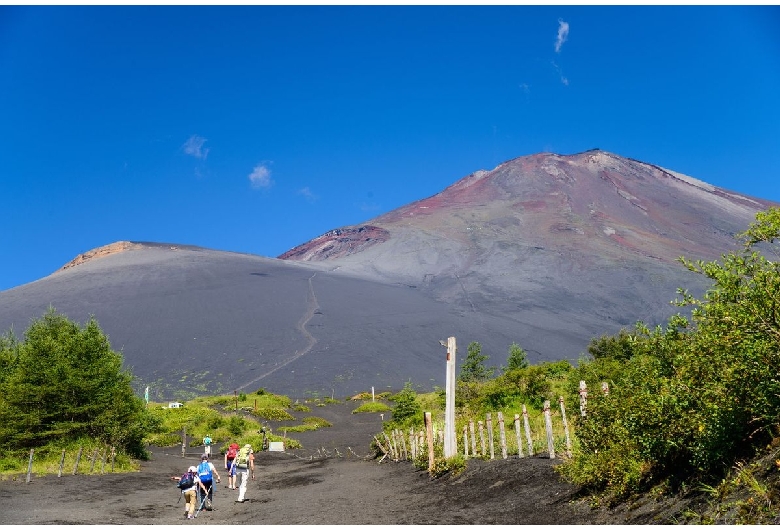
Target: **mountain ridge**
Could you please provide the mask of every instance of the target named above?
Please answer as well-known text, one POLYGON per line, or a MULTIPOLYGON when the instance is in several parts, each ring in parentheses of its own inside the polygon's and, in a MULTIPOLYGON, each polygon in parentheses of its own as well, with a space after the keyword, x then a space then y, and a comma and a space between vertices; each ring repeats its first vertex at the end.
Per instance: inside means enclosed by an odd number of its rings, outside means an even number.
POLYGON ((432 196, 408 204, 363 223, 333 229, 275 258, 168 243, 120 241, 83 253, 48 277, 0 293, 0 329, 21 329, 51 306, 79 322, 94 316, 143 386, 150 385, 154 399, 263 388, 298 397, 308 393, 351 395, 371 387, 399 389, 410 379, 422 390, 444 385, 444 367, 439 339, 456 336, 461 364, 469 341, 479 342, 493 367, 503 364, 511 343, 522 345, 532 363, 565 359, 575 362, 585 351, 590 339, 642 321, 654 326, 678 311, 670 302, 680 286, 700 295, 709 285, 706 279, 687 270, 676 258, 713 259, 739 247, 733 236, 747 229, 757 212, 777 204, 725 190, 676 172, 599 150, 570 155, 538 154, 515 158, 492 169, 475 171, 432 196))

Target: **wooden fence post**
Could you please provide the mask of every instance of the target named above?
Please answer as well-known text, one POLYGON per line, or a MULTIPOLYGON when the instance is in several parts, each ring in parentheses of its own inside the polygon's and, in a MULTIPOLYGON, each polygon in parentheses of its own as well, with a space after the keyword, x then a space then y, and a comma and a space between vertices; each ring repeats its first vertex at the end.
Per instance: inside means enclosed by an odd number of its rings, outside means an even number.
POLYGON ((417 440, 414 433, 414 427, 410 427, 409 432, 409 440, 411 455, 411 459, 412 461, 416 460, 418 447, 417 446, 417 440))
POLYGON ((601 389, 604 396, 605 394, 605 396, 609 394, 609 387, 607 382, 602 382, 601 385, 601 389))
POLYGON ((470 419, 469 423, 469 427, 471 443, 472 452, 472 456, 476 456, 477 454, 476 443, 475 432, 475 428, 474 421, 470 419))
POLYGON ((490 453, 490 458, 491 460, 495 458, 493 431, 492 417, 492 413, 486 413, 486 425, 488 436, 488 441, 490 453))
POLYGON ((66 451, 67 450, 63 449, 61 457, 60 466, 59 464, 58 478, 62 476, 63 469, 65 457, 66 455, 66 451))
POLYGON ((533 447, 528 414, 525 403, 522 407, 522 412, 524 421, 524 425, 527 441, 528 451, 529 457, 533 455, 533 447))
POLYGON ((520 423, 520 415, 515 413, 514 418, 514 426, 517 443, 518 451, 518 457, 522 458, 523 456, 522 444, 523 444, 521 436, 520 423))
POLYGON ((76 475, 80 461, 81 455, 82 457, 83 446, 80 446, 76 458, 72 475, 76 475))
POLYGON ((567 457, 571 458, 572 454, 572 447, 568 424, 565 409, 564 400, 563 396, 559 396, 559 400, 563 425, 565 434, 566 444, 566 453, 567 457))
POLYGON ((89 473, 92 474, 94 471, 94 467, 95 463, 98 453, 98 449, 95 449, 92 456, 91 461, 90 469, 89 473))
POLYGON ((26 478, 26 483, 30 483, 31 479, 32 468, 34 456, 34 449, 30 449, 30 453, 29 457, 28 468, 26 478))
POLYGON ((507 459, 508 457, 507 452, 507 448, 505 432, 505 425, 503 415, 501 411, 496 414, 498 415, 499 429, 500 441, 502 452, 502 458, 507 459))
POLYGON ((111 471, 113 474, 114 470, 114 464, 116 451, 114 446, 112 446, 111 449, 111 471))
POLYGON ((109 452, 109 448, 107 446, 105 449, 105 453, 104 453, 101 465, 101 469, 100 471, 101 475, 104 474, 105 465, 108 457, 109 452))
POLYGON ((185 456, 186 442, 186 426, 183 426, 182 431, 182 458, 186 457, 185 456))
POLYGON ((587 388, 585 381, 581 380, 579 384, 580 406, 581 416, 584 417, 586 416, 587 388))
POLYGON ((478 420, 478 427, 481 445, 481 456, 484 457, 486 456, 486 448, 484 434, 483 426, 483 422, 480 420, 478 420))
POLYGON ((428 472, 432 471, 434 464, 434 453, 433 432, 433 428, 431 416, 431 412, 425 412, 424 416, 426 431, 428 447, 428 459, 429 463, 428 468, 428 472))
POLYGON ((554 442, 551 419, 550 408, 550 404, 549 400, 546 400, 543 406, 545 425, 549 457, 551 459, 555 458, 554 442))
POLYGON ((463 435, 464 453, 464 457, 468 458, 469 454, 468 433, 468 428, 465 424, 463 427, 463 435))
POLYGON ((447 349, 446 364, 445 410, 444 433, 444 458, 450 458, 456 455, 457 451, 457 444, 455 426, 455 402, 456 380, 456 337, 449 337, 446 344, 447 349))

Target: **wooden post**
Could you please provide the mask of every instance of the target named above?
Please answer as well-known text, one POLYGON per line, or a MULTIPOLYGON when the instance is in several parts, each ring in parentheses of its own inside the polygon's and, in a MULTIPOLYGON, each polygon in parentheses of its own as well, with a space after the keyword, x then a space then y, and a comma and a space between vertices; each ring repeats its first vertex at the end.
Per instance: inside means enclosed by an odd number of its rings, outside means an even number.
POLYGON ((572 454, 572 447, 568 424, 566 416, 564 401, 564 397, 560 395, 559 400, 563 425, 565 434, 566 444, 566 453, 567 457, 571 458, 572 454))
POLYGON ((109 451, 108 447, 106 447, 103 457, 101 465, 101 469, 100 471, 101 475, 104 474, 105 465, 106 463, 109 451))
POLYGON ((533 447, 528 414, 525 403, 522 407, 522 411, 524 423, 525 432, 526 436, 528 449, 528 453, 529 457, 533 455, 533 447))
POLYGON ((481 445, 481 456, 484 457, 486 456, 486 448, 484 435, 483 424, 483 423, 480 419, 478 422, 478 428, 481 445))
POLYGON ((555 458, 554 442, 551 419, 550 410, 550 404, 549 400, 546 400, 543 407, 547 441, 549 457, 551 459, 555 458))
POLYGON ((602 392, 605 396, 609 394, 609 387, 607 382, 602 382, 601 385, 602 392))
POLYGON ((183 459, 185 457, 186 443, 186 426, 183 426, 182 431, 182 451, 181 449, 183 459))
POLYGON ((498 415, 499 429, 500 442, 502 451, 502 459, 508 459, 507 450, 507 446, 505 432, 505 425, 503 415, 501 411, 496 414, 498 415))
POLYGON ((63 449, 61 457, 60 466, 59 464, 58 478, 62 476, 63 469, 66 452, 66 451, 67 450, 63 449))
POLYGON ((389 449, 391 458, 395 461, 397 461, 395 454, 395 449, 390 438, 387 434, 383 432, 384 437, 386 442, 389 449))
POLYGON ((112 446, 111 449, 111 471, 113 474, 114 470, 114 464, 116 451, 114 446, 112 446))
POLYGON ((474 422, 475 421, 471 420, 469 422, 469 426, 471 442, 472 452, 472 456, 476 456, 477 454, 476 444, 475 431, 475 427, 474 422))
POLYGON ((417 454, 417 441, 414 432, 414 427, 410 427, 409 432, 409 440, 411 453, 411 457, 412 461, 416 460, 417 454))
POLYGON ((431 412, 424 412, 424 418, 426 430, 428 449, 428 462, 429 460, 428 472, 432 471, 434 464, 434 453, 433 432, 433 428, 431 416, 431 412))
POLYGON ((257 409, 257 400, 255 397, 254 402, 254 410, 256 413, 257 409))
POLYGON ((444 458, 450 458, 456 455, 457 451, 457 445, 455 429, 455 402, 456 374, 455 370, 456 366, 456 341, 455 337, 449 337, 447 341, 446 374, 445 430, 444 439, 444 458))
POLYGON ((80 446, 76 458, 74 466, 73 473, 71 474, 76 475, 77 473, 78 467, 82 454, 83 448, 84 447, 80 446))
POLYGON ((90 469, 89 473, 92 474, 94 471, 95 462, 97 458, 98 453, 98 449, 95 449, 92 456, 91 461, 90 469))
POLYGON ((518 457, 523 457, 522 442, 520 426, 520 415, 515 413, 514 418, 514 427, 516 436, 518 451, 518 457))
POLYGON ((579 384, 580 406, 581 416, 584 417, 586 416, 587 388, 585 381, 581 380, 579 384))
POLYGON ((373 385, 371 388, 372 396, 372 402, 375 402, 375 393, 373 385))
POLYGON ((491 460, 495 458, 493 432, 492 416, 491 413, 486 413, 486 425, 488 436, 488 440, 490 456, 491 460))
POLYGON ((30 483, 31 479, 32 468, 34 456, 34 449, 30 449, 30 453, 29 457, 28 468, 26 478, 26 483, 30 483))
POLYGON ((234 390, 235 406, 235 410, 237 413, 238 407, 238 401, 237 390, 234 390))
POLYGON ((463 433, 464 453, 464 457, 468 458, 469 454, 468 432, 468 428, 467 425, 463 425, 463 433))

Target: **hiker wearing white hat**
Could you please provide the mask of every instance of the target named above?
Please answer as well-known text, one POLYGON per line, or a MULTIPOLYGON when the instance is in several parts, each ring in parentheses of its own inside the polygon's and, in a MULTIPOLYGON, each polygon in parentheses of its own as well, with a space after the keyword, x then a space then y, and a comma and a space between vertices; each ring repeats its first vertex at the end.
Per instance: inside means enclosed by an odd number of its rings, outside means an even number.
POLYGON ((239 486, 239 493, 237 501, 241 503, 245 501, 245 495, 247 487, 247 481, 248 475, 251 469, 252 480, 254 477, 254 456, 251 444, 245 444, 238 453, 234 462, 236 469, 236 482, 240 483, 239 486))

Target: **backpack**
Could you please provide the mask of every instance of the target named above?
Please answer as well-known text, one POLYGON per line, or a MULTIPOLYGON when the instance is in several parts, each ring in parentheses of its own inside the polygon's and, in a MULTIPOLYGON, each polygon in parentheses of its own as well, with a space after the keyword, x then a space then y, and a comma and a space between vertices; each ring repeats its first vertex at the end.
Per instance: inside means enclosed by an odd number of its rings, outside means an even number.
POLYGON ((211 465, 207 462, 203 462, 197 467, 199 477, 202 482, 211 482, 212 478, 211 465))
POLYGON ((238 453, 235 460, 237 468, 247 469, 249 462, 249 453, 252 449, 244 446, 238 453))
POLYGON ((212 442, 211 438, 208 436, 207 435, 204 439, 204 445, 210 445, 212 442))
POLYGON ((228 460, 232 460, 236 457, 238 450, 238 445, 236 444, 231 444, 226 455, 228 460))
POLYGON ((191 472, 186 472, 181 478, 178 483, 177 487, 182 490, 188 489, 194 486, 195 483, 194 476, 191 472))

